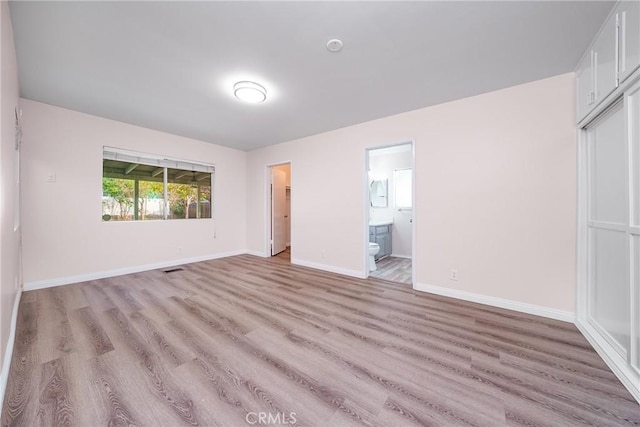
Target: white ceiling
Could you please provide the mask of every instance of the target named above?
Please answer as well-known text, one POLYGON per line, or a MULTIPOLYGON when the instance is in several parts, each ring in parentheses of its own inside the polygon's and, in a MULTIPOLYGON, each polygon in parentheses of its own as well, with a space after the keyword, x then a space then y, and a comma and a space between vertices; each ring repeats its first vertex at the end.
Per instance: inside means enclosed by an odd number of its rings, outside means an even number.
POLYGON ((577 1, 463 2, 125 2, 28 2, 11 2, 11 12, 18 59, 21 95, 25 98, 222 145, 247 150, 572 71, 614 3, 610 2, 577 1), (244 104, 232 97, 232 83, 246 79, 258 81, 268 89, 268 101, 258 105, 244 104), (330 54, 324 45, 333 37, 344 41, 343 52, 330 54))

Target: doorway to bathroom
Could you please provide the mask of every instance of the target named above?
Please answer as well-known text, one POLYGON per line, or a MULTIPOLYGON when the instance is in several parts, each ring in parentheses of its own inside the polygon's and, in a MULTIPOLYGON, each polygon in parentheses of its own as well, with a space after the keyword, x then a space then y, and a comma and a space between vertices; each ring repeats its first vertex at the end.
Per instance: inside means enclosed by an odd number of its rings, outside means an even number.
POLYGON ((271 257, 277 257, 278 259, 290 262, 291 258, 291 163, 285 163, 269 166, 268 171, 270 182, 269 186, 270 204, 268 223, 270 228, 268 245, 271 257))
POLYGON ((409 285, 413 285, 415 266, 413 261, 414 253, 415 222, 414 217, 414 151, 413 142, 375 148, 366 149, 366 199, 367 203, 366 216, 366 264, 368 276, 409 285))

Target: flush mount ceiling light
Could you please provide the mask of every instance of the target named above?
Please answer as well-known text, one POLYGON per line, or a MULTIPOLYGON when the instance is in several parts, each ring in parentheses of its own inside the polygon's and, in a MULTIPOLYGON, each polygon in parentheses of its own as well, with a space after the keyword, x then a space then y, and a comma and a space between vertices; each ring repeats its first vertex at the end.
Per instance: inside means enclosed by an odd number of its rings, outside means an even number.
POLYGON ((233 88, 235 97, 242 101, 249 103, 261 103, 265 101, 267 92, 265 88, 259 84, 254 82, 248 81, 242 81, 235 83, 233 88))

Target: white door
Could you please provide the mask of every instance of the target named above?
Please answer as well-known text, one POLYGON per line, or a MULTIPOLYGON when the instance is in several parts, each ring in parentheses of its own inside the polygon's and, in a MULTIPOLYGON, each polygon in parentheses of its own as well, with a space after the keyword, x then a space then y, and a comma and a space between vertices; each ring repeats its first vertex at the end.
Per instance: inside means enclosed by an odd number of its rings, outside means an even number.
POLYGON ((618 86, 616 73, 617 63, 617 42, 616 17, 614 13, 606 23, 593 46, 594 56, 594 62, 593 75, 595 86, 595 102, 597 105, 601 101, 618 86))
POLYGON ((630 349, 630 301, 631 297, 630 272, 629 178, 628 171, 629 167, 628 146, 625 130, 625 110, 622 100, 612 107, 587 128, 588 178, 588 250, 588 319, 625 360, 630 349))
POLYGON ((285 250, 287 238, 286 227, 286 172, 271 167, 271 225, 272 235, 271 256, 275 255, 285 250))
POLYGON ((640 2, 634 1, 626 1, 619 3, 618 8, 620 43, 620 63, 619 67, 620 73, 620 81, 624 81, 640 64, 640 37, 637 36, 640 32, 640 2))
POLYGON ((577 91, 577 121, 579 121, 587 115, 592 110, 594 106, 593 79, 592 75, 593 59, 593 53, 591 50, 583 59, 578 66, 576 73, 577 91))

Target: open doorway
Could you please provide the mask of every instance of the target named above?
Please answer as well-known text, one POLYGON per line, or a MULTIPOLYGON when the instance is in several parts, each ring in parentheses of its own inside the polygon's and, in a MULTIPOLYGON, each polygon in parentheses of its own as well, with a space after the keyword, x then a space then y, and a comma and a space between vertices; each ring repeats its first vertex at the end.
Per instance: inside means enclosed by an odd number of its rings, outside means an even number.
POLYGON ((414 251, 415 224, 414 217, 414 157, 413 142, 384 147, 368 149, 366 153, 366 197, 368 209, 366 211, 367 225, 367 240, 366 244, 367 258, 367 276, 410 285, 413 284, 415 274, 414 251))
POLYGON ((269 245, 270 255, 289 262, 291 258, 291 167, 290 163, 269 166, 269 179, 270 207, 269 212, 270 222, 269 245))

